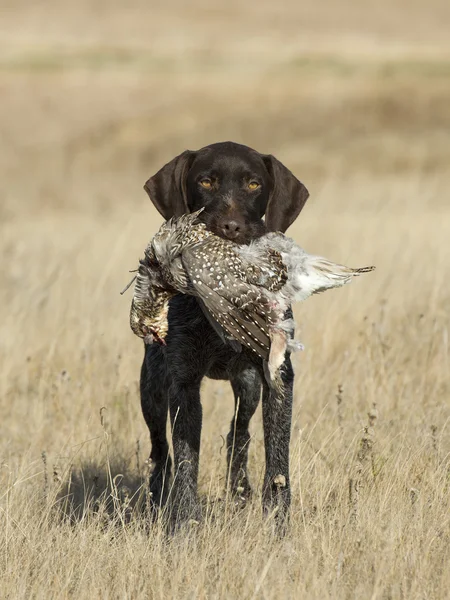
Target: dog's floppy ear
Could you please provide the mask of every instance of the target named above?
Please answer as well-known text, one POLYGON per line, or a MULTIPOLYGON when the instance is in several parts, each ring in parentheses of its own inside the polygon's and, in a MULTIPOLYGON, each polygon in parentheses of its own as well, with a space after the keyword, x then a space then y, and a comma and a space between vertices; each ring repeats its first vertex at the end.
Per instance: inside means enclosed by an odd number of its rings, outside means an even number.
POLYGON ((173 216, 177 217, 189 211, 187 203, 186 188, 186 177, 190 166, 197 152, 187 150, 173 159, 163 167, 145 183, 144 188, 154 205, 163 217, 167 220, 173 216))
POLYGON ((265 222, 268 231, 279 231, 284 233, 297 217, 301 211, 309 196, 309 193, 305 186, 279 161, 273 155, 264 155, 263 159, 273 182, 273 188, 265 212, 265 222))

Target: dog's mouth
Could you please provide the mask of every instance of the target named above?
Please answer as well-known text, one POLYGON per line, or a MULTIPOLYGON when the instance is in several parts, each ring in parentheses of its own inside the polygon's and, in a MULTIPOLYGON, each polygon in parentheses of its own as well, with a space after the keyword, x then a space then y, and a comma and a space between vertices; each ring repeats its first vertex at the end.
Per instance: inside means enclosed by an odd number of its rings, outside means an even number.
POLYGON ((233 242, 237 244, 249 244, 252 238, 246 233, 230 234, 225 231, 219 229, 213 232, 222 238, 233 242))
POLYGON ((200 215, 199 220, 203 222, 209 230, 222 239, 228 240, 240 245, 247 245, 252 241, 260 237, 266 233, 266 229, 263 221, 245 225, 240 231, 236 232, 235 231, 231 232, 222 227, 213 219, 208 218, 208 215, 200 215))

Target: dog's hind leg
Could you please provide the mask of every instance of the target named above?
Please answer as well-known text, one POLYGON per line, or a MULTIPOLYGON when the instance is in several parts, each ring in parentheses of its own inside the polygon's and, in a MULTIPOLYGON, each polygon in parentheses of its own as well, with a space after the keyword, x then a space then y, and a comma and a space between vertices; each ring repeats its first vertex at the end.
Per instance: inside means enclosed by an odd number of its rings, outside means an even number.
POLYGON ((143 415, 150 432, 151 443, 150 466, 151 470, 150 481, 150 505, 155 511, 165 505, 169 491, 171 471, 171 460, 166 432, 168 408, 167 388, 165 380, 166 372, 163 353, 158 345, 154 344, 145 347, 145 355, 141 371, 140 390, 143 415))

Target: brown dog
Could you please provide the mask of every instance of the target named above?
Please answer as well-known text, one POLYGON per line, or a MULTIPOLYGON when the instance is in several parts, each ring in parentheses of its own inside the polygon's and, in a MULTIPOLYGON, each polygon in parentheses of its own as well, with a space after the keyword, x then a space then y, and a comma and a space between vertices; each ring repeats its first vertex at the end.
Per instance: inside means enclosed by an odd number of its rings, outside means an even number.
MULTIPOLYGON (((232 492, 247 498, 251 492, 247 471, 247 460, 250 437, 248 427, 262 394, 266 468, 263 489, 263 504, 266 512, 278 507, 277 519, 280 526, 285 523, 290 504, 289 451, 292 405, 293 372, 289 355, 285 359, 282 376, 286 395, 282 404, 275 399, 264 379, 261 360, 245 349, 238 353, 219 337, 204 316, 195 298, 179 295, 171 300, 167 346, 151 345, 145 347, 145 356, 141 372, 141 404, 152 442, 151 458, 153 469, 150 482, 151 500, 154 508, 163 508, 170 494, 170 515, 173 525, 200 516, 197 494, 197 485, 202 417, 199 387, 204 376, 230 381, 234 392, 236 411, 227 440, 229 478, 232 492), (168 408, 171 415, 175 477, 170 488, 171 462, 166 434, 168 408)), ((218 235, 245 244, 267 231, 285 231, 300 213, 309 195, 304 185, 273 156, 261 154, 246 146, 230 142, 211 144, 198 151, 185 151, 166 165, 145 183, 145 188, 155 206, 165 219, 205 207, 200 217, 212 231, 218 235)))

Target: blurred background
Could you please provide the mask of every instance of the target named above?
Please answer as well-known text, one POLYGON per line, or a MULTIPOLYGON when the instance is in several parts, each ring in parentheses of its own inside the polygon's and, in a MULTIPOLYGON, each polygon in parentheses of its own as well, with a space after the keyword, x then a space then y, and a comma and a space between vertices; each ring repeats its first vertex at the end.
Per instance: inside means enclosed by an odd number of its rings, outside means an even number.
MULTIPOLYGON (((346 203, 346 186, 362 177, 417 177, 448 173, 450 150, 450 4, 445 0, 326 1, 205 1, 81 0, 74 2, 55 0, 3 0, 0 27, 0 180, 2 221, 26 214, 63 211, 108 215, 120 205, 152 214, 141 187, 146 178, 183 149, 195 149, 214 141, 233 140, 273 154, 286 163, 310 188, 315 203, 327 177, 337 178, 333 202, 346 203)), ((434 201, 444 201, 444 189, 434 176, 434 201)), ((423 200, 432 192, 427 184, 423 200)))

